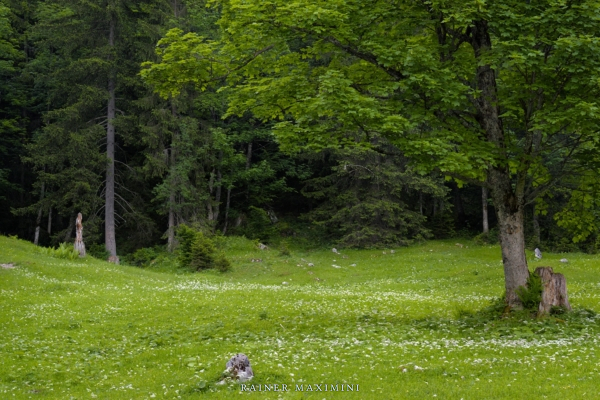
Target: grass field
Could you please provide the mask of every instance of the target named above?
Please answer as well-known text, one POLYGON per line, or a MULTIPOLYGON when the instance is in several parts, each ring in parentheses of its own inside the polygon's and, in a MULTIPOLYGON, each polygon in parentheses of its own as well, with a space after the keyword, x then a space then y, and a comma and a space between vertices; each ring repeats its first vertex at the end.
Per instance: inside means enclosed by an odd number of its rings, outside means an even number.
POLYGON ((284 257, 276 250, 259 251, 250 240, 229 238, 226 249, 234 267, 230 273, 177 274, 109 264, 92 258, 73 261, 49 257, 25 241, 0 237, 0 264, 13 263, 15 269, 0 268, 0 399, 22 398, 89 399, 212 398, 299 399, 530 399, 534 398, 563 399, 598 398, 600 322, 594 311, 600 311, 600 256, 568 254, 569 264, 557 262, 566 255, 544 254, 543 262, 531 262, 529 266, 549 265, 566 275, 573 313, 539 320, 520 313, 505 319, 490 311, 490 304, 502 294, 503 278, 499 247, 440 241, 389 251, 342 251, 347 259, 330 251, 296 252, 284 257), (248 355, 256 376, 245 388, 257 391, 242 391, 239 384, 217 385, 228 359, 238 351, 248 355), (258 391, 274 384, 289 386, 287 392, 258 391), (342 385, 355 391, 331 392, 331 385, 342 385), (262 262, 249 262, 253 258, 262 258, 262 262))

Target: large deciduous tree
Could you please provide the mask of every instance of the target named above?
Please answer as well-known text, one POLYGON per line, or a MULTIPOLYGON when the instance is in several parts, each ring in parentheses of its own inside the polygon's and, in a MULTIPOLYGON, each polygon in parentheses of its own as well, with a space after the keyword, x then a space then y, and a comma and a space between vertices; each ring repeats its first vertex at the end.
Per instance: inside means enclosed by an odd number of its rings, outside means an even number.
POLYGON ((258 118, 279 120, 274 129, 282 146, 292 149, 374 145, 380 136, 392 142, 424 172, 432 166, 449 176, 488 188, 497 214, 505 276, 506 302, 511 307, 521 307, 516 289, 527 284, 528 270, 525 252, 524 207, 584 164, 590 151, 595 151, 599 137, 600 45, 600 3, 591 0, 489 1, 473 0, 461 2, 442 0, 400 1, 224 0, 214 2, 222 9, 221 27, 224 35, 218 42, 172 30, 157 48, 163 62, 149 66, 143 73, 164 96, 179 92, 181 86, 191 82, 202 88, 226 76, 231 87, 230 114, 240 114, 249 110, 258 118))

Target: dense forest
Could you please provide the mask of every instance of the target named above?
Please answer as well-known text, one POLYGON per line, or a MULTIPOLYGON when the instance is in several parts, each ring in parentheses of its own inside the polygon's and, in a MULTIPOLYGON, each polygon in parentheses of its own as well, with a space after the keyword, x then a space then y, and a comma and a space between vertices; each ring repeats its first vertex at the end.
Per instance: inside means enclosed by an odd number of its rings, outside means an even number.
POLYGON ((343 247, 395 247, 430 238, 475 237, 489 243, 498 243, 498 215, 508 215, 501 202, 507 192, 514 192, 527 246, 556 251, 600 251, 598 157, 600 43, 597 38, 598 12, 585 7, 588 2, 500 2, 483 9, 434 1, 396 2, 228 1, 166 0, 133 1, 129 0, 1 0, 0 5, 0 234, 17 236, 47 247, 74 240, 75 217, 82 212, 88 251, 101 256, 130 254, 141 248, 159 246, 173 251, 178 226, 190 224, 210 235, 241 235, 267 243, 331 244, 343 247), (495 111, 483 103, 490 81, 494 85, 489 95, 499 97, 495 111), (505 137, 496 140, 491 122, 495 118, 505 137), (502 151, 489 150, 500 142, 502 151))

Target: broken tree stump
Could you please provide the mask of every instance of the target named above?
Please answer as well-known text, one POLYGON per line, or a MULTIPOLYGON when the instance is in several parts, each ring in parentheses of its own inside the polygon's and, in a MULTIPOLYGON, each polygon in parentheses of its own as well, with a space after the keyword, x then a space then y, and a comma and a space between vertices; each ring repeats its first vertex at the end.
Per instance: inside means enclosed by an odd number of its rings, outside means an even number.
POLYGON ((537 267, 534 273, 541 278, 542 286, 543 290, 542 291, 541 301, 539 305, 538 312, 541 315, 550 313, 552 307, 561 307, 569 311, 572 309, 568 300, 566 283, 566 279, 563 274, 558 273, 554 273, 552 267, 537 267))
POLYGON ((83 229, 82 222, 82 214, 80 213, 79 212, 76 221, 76 237, 74 245, 74 249, 79 253, 79 257, 85 257, 86 253, 85 245, 83 241, 82 233, 83 229))

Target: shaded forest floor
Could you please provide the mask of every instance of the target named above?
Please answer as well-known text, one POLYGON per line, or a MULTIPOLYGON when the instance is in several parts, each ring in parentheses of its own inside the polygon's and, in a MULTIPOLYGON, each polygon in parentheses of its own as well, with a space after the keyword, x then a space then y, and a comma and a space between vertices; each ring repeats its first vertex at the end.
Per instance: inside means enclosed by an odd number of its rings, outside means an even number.
POLYGON ((600 318, 593 311, 600 311, 600 257, 582 254, 568 254, 569 264, 558 263, 563 254, 544 254, 543 262, 530 261, 530 268, 547 264, 566 275, 573 314, 536 319, 522 312, 503 319, 494 306, 503 290, 503 275, 498 246, 477 246, 468 242, 440 241, 389 251, 349 250, 338 256, 329 250, 294 252, 284 257, 276 250, 259 251, 251 241, 229 237, 225 247, 234 269, 226 274, 211 272, 174 274, 111 264, 91 258, 73 261, 49 257, 27 242, 0 236, 0 264, 13 263, 14 269, 0 268, 0 398, 115 399, 178 398, 289 398, 293 399, 356 398, 526 399, 533 398, 565 399, 596 398, 600 363, 600 318), (289 392, 240 392, 240 384, 217 385, 228 359, 238 351, 249 355, 256 377, 246 385, 288 384, 289 392), (352 384, 355 392, 319 392, 314 384, 333 385, 352 384), (296 391, 296 385, 303 385, 303 391, 296 391))

